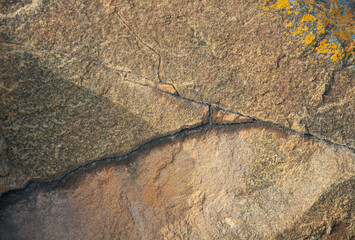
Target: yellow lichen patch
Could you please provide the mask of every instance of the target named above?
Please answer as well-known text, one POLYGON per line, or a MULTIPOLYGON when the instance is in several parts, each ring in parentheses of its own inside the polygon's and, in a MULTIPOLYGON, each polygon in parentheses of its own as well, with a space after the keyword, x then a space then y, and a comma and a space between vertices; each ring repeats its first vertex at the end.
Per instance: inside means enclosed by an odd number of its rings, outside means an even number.
POLYGON ((331 56, 330 58, 334 61, 338 61, 341 60, 344 56, 344 51, 340 48, 342 47, 334 43, 328 43, 326 39, 323 39, 319 44, 317 48, 316 49, 317 53, 324 57, 324 56, 328 55, 332 55, 331 56))
POLYGON ((290 22, 286 24, 285 27, 287 28, 292 26, 292 22, 290 22))
POLYGON ((327 53, 326 51, 328 48, 328 44, 325 42, 328 40, 324 39, 319 43, 318 49, 317 47, 317 51, 319 54, 326 53, 327 53))
POLYGON ((297 28, 295 31, 290 31, 290 33, 294 35, 303 36, 305 31, 306 32, 310 29, 306 26, 302 25, 298 27, 297 28))
POLYGON ((271 10, 267 7, 263 7, 262 9, 265 11, 271 10))
POLYGON ((274 17, 281 15, 284 17, 287 12, 286 19, 283 24, 286 28, 290 28, 289 32, 285 34, 288 38, 294 36, 300 39, 300 36, 304 36, 303 41, 306 46, 311 45, 311 49, 316 50, 320 57, 330 58, 334 61, 347 60, 352 63, 355 56, 355 19, 355 13, 347 6, 341 3, 341 1, 333 0, 330 5, 326 5, 319 1, 311 0, 297 0, 293 1, 289 0, 280 0, 268 7, 266 6, 269 2, 269 0, 263 0, 264 6, 265 6, 264 10, 270 11, 268 10, 277 9, 273 13, 274 17), (327 32, 331 34, 329 39, 332 39, 332 43, 322 41, 320 44, 317 43, 319 39, 323 38, 327 32), (291 18, 292 13, 299 16, 297 21, 293 16, 292 22, 287 20, 291 18))
MULTIPOLYGON (((338 47, 343 49, 341 50, 345 51, 344 57, 347 59, 349 56, 353 55, 353 51, 355 47, 355 40, 353 36, 355 33, 354 19, 355 17, 354 13, 346 6, 342 6, 343 14, 341 8, 338 4, 334 3, 331 6, 328 12, 324 11, 320 11, 316 14, 319 21, 320 28, 318 30, 321 34, 328 27, 333 35, 341 42, 343 43, 343 47, 338 47)), ((333 57, 333 60, 338 59, 335 57, 333 57)))
POLYGON ((281 9, 286 9, 284 8, 290 9, 290 5, 291 6, 289 1, 287 0, 278 0, 275 4, 270 7, 281 9))
POLYGON ((317 24, 317 26, 318 34, 322 34, 325 33, 325 28, 322 23, 323 22, 318 21, 317 24))
POLYGON ((309 45, 314 42, 315 36, 312 34, 308 34, 305 38, 304 43, 307 45, 309 45))
POLYGON ((303 15, 301 19, 301 23, 305 22, 309 22, 315 20, 315 17, 309 14, 304 14, 306 15, 303 15))
POLYGON ((342 58, 338 58, 340 57, 334 54, 331 58, 334 62, 338 61, 342 58))

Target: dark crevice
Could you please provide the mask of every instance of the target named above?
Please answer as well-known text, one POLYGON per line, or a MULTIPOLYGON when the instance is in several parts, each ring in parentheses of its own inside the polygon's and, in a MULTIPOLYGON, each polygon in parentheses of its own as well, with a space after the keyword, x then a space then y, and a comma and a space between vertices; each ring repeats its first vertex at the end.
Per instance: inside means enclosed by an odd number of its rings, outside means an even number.
MULTIPOLYGON (((109 67, 103 62, 94 60, 86 56, 81 55, 58 50, 43 50, 17 43, 0 41, 1 44, 6 45, 13 45, 23 47, 42 52, 52 52, 67 55, 78 58, 87 60, 91 62, 100 64, 107 69, 113 71, 117 71, 123 74, 125 81, 131 82, 143 86, 148 87, 169 95, 180 100, 182 99, 189 102, 209 107, 208 108, 208 115, 205 121, 193 126, 187 127, 183 127, 177 131, 164 134, 149 140, 141 144, 124 154, 116 154, 108 156, 99 157, 77 166, 71 169, 60 176, 52 179, 30 179, 23 188, 10 190, 1 194, 0 209, 6 204, 6 200, 9 196, 18 195, 19 192, 23 193, 30 192, 38 186, 38 185, 45 184, 49 187, 56 187, 64 179, 82 169, 89 167, 94 167, 98 164, 104 164, 117 161, 123 161, 135 153, 148 146, 167 139, 172 138, 185 133, 191 133, 212 125, 224 127, 224 126, 239 125, 262 125, 267 127, 276 128, 287 133, 287 132, 305 138, 312 138, 316 140, 324 142, 331 145, 340 146, 346 148, 355 153, 355 149, 349 146, 339 144, 314 135, 301 133, 276 123, 261 120, 242 114, 238 112, 225 109, 219 106, 187 98, 177 94, 166 92, 154 87, 142 83, 126 80, 125 77, 129 74, 133 74, 132 72, 109 67), (216 109, 250 118, 253 122, 237 123, 217 123, 213 122, 212 113, 214 108, 216 109)), ((325 90, 329 91, 331 85, 325 90)), ((332 74, 335 75, 335 70, 332 74)))
MULTIPOLYGON (((46 188, 56 188, 62 181, 71 176, 80 170, 83 170, 89 168, 94 168, 100 165, 104 165, 115 162, 122 162, 123 163, 133 155, 138 153, 147 147, 151 147, 165 141, 179 136, 185 134, 189 134, 211 128, 213 126, 223 127, 234 126, 242 126, 257 127, 261 126, 279 130, 280 131, 308 139, 313 139, 330 144, 347 148, 355 153, 355 149, 337 144, 321 138, 308 134, 303 134, 275 123, 253 119, 253 122, 231 123, 222 124, 220 123, 214 123, 212 120, 212 110, 216 107, 211 105, 207 105, 209 108, 209 112, 206 120, 196 125, 188 127, 183 127, 177 131, 162 135, 149 140, 137 146, 125 154, 116 154, 100 157, 84 163, 73 168, 58 177, 50 179, 30 179, 23 188, 10 190, 2 194, 0 198, 0 210, 11 204, 13 204, 16 199, 21 199, 20 195, 30 194, 35 189, 41 185, 41 186, 45 185, 46 188)), ((219 109, 223 110, 222 108, 218 107, 219 109)))
POLYGON ((177 96, 181 96, 180 95, 177 89, 173 84, 167 83, 168 84, 172 86, 175 91, 177 96))
POLYGON ((234 114, 244 117, 250 118, 252 120, 256 120, 256 119, 250 116, 242 114, 241 113, 226 109, 223 108, 217 105, 212 105, 214 109, 220 110, 226 112, 233 114, 234 114))
POLYGON ((137 153, 143 149, 147 147, 156 145, 163 141, 167 139, 172 139, 180 135, 192 133, 202 129, 206 126, 210 124, 208 120, 193 126, 187 127, 183 127, 177 131, 165 134, 149 140, 137 146, 128 152, 124 154, 115 154, 107 156, 100 157, 84 163, 77 166, 71 169, 58 177, 50 179, 32 179, 27 182, 23 188, 13 189, 3 193, 0 198, 0 210, 4 208, 10 204, 14 203, 19 195, 25 195, 31 192, 38 187, 44 185, 48 188, 54 188, 58 186, 63 180, 69 177, 79 171, 85 169, 90 168, 94 168, 95 166, 108 164, 112 162, 124 162, 133 155, 137 153))
POLYGON ((276 65, 276 69, 278 69, 280 66, 280 61, 287 56, 285 55, 287 54, 283 54, 277 57, 276 65))
MULTIPOLYGON (((212 108, 218 109, 227 112, 239 115, 245 117, 247 117, 255 121, 270 124, 274 126, 279 126, 287 130, 297 133, 301 136, 311 136, 319 140, 332 144, 345 147, 354 152, 355 148, 349 146, 333 142, 329 140, 311 134, 298 132, 292 129, 283 126, 283 125, 267 121, 260 120, 251 116, 243 114, 239 112, 225 109, 217 105, 212 104, 199 101, 187 98, 179 94, 177 90, 173 84, 169 84, 175 89, 177 94, 170 93, 162 90, 156 87, 150 86, 150 85, 125 79, 125 81, 140 85, 146 87, 150 88, 163 93, 168 94, 176 98, 181 99, 197 104, 210 107, 210 115, 211 115, 212 108)), ((122 73, 124 77, 128 74, 131 74, 140 78, 146 79, 156 83, 156 82, 148 78, 146 78, 133 72, 109 67, 103 62, 94 60, 89 57, 83 55, 66 52, 65 51, 52 49, 53 50, 42 50, 31 46, 27 46, 19 43, 0 41, 0 44, 9 45, 13 45, 27 48, 42 52, 51 52, 63 54, 67 56, 70 56, 74 58, 78 58, 90 61, 98 64, 102 66, 106 69, 112 71, 116 71, 122 73)), ((326 90, 323 94, 324 95, 329 91, 333 81, 334 83, 334 78, 333 76, 327 85, 326 90)), ((337 71, 336 69, 333 73, 334 77, 337 71)), ((212 115, 209 120, 212 121, 212 115)))
MULTIPOLYGON (((219 124, 211 122, 212 117, 211 114, 214 107, 215 106, 209 105, 209 113, 205 121, 202 122, 193 126, 183 127, 177 131, 162 135, 149 140, 137 146, 125 154, 115 154, 96 158, 90 161, 77 166, 71 169, 58 177, 50 179, 32 179, 28 181, 24 187, 17 189, 13 189, 3 193, 0 198, 0 211, 17 202, 41 188, 52 190, 58 188, 63 181, 68 181, 74 177, 85 175, 88 171, 95 170, 100 167, 104 167, 110 164, 126 165, 130 163, 141 154, 148 150, 182 136, 185 137, 195 133, 203 133, 216 127, 228 130, 231 127, 237 126, 241 129, 246 128, 263 127, 278 131, 284 132, 287 134, 299 136, 308 139, 320 140, 313 136, 301 134, 295 131, 274 123, 255 120, 254 122, 238 123, 219 124)), ((330 144, 334 144, 325 140, 321 140, 330 144)))
MULTIPOLYGON (((52 52, 61 54, 75 58, 78 58, 90 61, 91 62, 96 63, 102 66, 106 69, 110 71, 114 71, 119 72, 124 76, 125 81, 129 82, 153 89, 160 92, 171 95, 171 96, 191 102, 205 106, 209 106, 211 112, 212 110, 211 106, 216 109, 246 117, 258 122, 263 122, 277 126, 283 127, 285 129, 290 130, 297 133, 301 136, 311 136, 318 140, 320 140, 332 144, 344 147, 352 151, 355 151, 355 148, 345 145, 333 142, 327 139, 317 136, 306 133, 301 133, 289 128, 288 128, 276 123, 265 121, 260 120, 256 118, 243 114, 236 111, 232 111, 213 104, 203 102, 187 98, 179 94, 176 88, 173 84, 167 83, 173 87, 176 92, 176 94, 164 91, 156 87, 151 86, 147 84, 142 83, 129 80, 126 79, 126 76, 129 74, 133 75, 137 77, 149 80, 155 83, 158 83, 153 80, 144 77, 133 72, 109 67, 103 62, 94 60, 89 57, 83 55, 52 49, 54 50, 42 50, 31 46, 27 46, 19 43, 0 41, 0 44, 9 45, 13 45, 15 46, 28 48, 36 51, 45 52, 52 52)), ((325 88, 325 92, 323 93, 323 97, 328 93, 333 83, 334 83, 335 75, 339 70, 334 70, 331 78, 325 88)), ((210 121, 212 121, 212 116, 210 116, 210 121)))

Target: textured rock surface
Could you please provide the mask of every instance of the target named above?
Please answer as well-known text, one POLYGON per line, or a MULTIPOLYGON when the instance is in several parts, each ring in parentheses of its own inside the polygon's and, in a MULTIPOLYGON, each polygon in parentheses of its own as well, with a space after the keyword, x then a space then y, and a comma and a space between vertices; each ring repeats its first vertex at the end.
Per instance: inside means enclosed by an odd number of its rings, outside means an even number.
POLYGON ((60 53, 31 51, 15 46, 2 46, 1 74, 3 86, 1 90, 1 127, 7 143, 8 151, 8 157, 12 160, 8 166, 12 169, 6 177, 0 178, 1 192, 7 189, 22 186, 24 178, 45 177, 62 173, 69 168, 98 157, 127 152, 142 143, 154 137, 177 131, 182 128, 196 125, 205 121, 208 113, 208 107, 185 100, 179 99, 165 93, 124 80, 119 72, 108 69, 99 64, 87 60, 72 58, 60 53), (19 171, 26 175, 18 182, 10 182, 15 178, 11 174, 19 171))
MULTIPOLYGON (((0 232, 4 239, 204 239, 291 239, 325 237, 340 234, 338 239, 349 239, 354 236, 354 189, 355 155, 344 147, 334 147, 311 138, 307 139, 272 128, 256 124, 245 124, 226 127, 217 127, 179 136, 155 143, 130 157, 104 166, 79 171, 51 188, 44 185, 34 192, 24 193, 21 200, 1 210, 0 219, 0 232)), ((12 201, 16 199, 16 195, 9 196, 3 200, 12 201)))
POLYGON ((263 5, 255 1, 232 0, 228 1, 192 1, 184 4, 172 1, 77 1, 73 2, 36 0, 17 4, 17 0, 9 7, 4 7, 1 17, 1 40, 16 42, 42 49, 55 49, 87 56, 98 61, 102 61, 117 68, 135 73, 150 79, 160 80, 174 84, 181 95, 200 101, 212 103, 257 118, 281 124, 299 131, 306 132, 354 147, 353 121, 354 117, 354 68, 347 69, 341 61, 335 62, 329 58, 319 58, 319 53, 310 50, 298 36, 286 36, 290 30, 284 26, 287 19, 296 27, 302 15, 289 16, 280 12, 276 16, 261 9, 263 5))
POLYGON ((355 236, 354 210, 355 88, 355 25, 354 0, 300 0, 221 1, 113 0, 86 1, 11 0, 0 2, 0 194, 9 191, 0 198, 0 238, 14 239, 265 239, 350 239, 355 236))

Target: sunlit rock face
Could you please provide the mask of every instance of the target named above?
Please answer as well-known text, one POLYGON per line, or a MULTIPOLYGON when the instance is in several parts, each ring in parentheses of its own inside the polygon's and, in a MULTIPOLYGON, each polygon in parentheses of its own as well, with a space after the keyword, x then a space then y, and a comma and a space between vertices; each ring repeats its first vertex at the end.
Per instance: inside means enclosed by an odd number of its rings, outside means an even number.
POLYGON ((81 59, 74 60, 67 56, 57 53, 33 52, 0 45, 4 51, 0 69, 4 88, 1 89, 1 106, 0 110, 2 118, 1 125, 4 138, 7 142, 6 147, 7 156, 11 161, 4 161, 9 173, 0 179, 0 192, 15 188, 22 187, 29 178, 44 178, 59 175, 76 166, 96 158, 116 154, 122 154, 127 152, 152 138, 177 131, 183 128, 200 124, 206 120, 208 107, 175 97, 148 87, 122 80, 117 72, 103 68, 100 64, 81 59))
POLYGON ((50 0, 0 0, 0 239, 323 239, 352 239, 355 235, 354 211, 355 87, 355 57, 354 0, 349 0, 207 0, 196 1, 140 0, 50 0))
POLYGON ((286 239, 337 234, 341 234, 341 239, 350 238, 353 229, 354 167, 354 154, 345 148, 330 146, 326 143, 312 139, 305 139, 295 134, 285 133, 278 129, 255 124, 224 127, 214 127, 156 142, 125 159, 118 159, 114 162, 78 170, 54 186, 44 184, 27 193, 8 195, 5 200, 14 204, 2 202, 0 231, 4 239, 272 239, 286 239), (342 232, 334 231, 338 227, 342 232))
POLYGON ((6 141, 9 174, 0 180, 0 192, 22 187, 28 179, 57 176, 74 167, 93 159, 109 155, 125 153, 150 139, 206 122, 207 103, 260 120, 275 123, 305 134, 310 134, 329 141, 354 148, 354 45, 354 4, 350 1, 290 1, 286 0, 260 1, 231 0, 227 1, 194 1, 186 3, 167 1, 71 1, 69 5, 66 1, 28 0, 0 2, 0 68, 1 80, 0 95, 1 133, 6 141))

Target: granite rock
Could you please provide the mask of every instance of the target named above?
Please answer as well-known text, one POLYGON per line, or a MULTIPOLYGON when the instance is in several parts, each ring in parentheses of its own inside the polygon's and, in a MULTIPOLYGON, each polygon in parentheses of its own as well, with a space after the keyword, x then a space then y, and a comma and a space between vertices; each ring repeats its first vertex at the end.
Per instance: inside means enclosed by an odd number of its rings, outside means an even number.
POLYGON ((113 0, 87 1, 10 0, 0 2, 0 195, 0 238, 11 239, 347 239, 355 238, 354 206, 355 92, 354 3, 350 0, 295 1, 283 0, 264 0, 256 1, 234 0, 223 1, 113 0))
MULTIPOLYGON (((354 66, 352 61, 348 65, 342 61, 333 61, 341 56, 325 54, 323 49, 317 49, 318 44, 327 47, 326 43, 320 44, 322 40, 340 42, 335 40, 337 32, 330 29, 314 38, 314 43, 307 42, 303 37, 319 30, 322 19, 309 21, 303 16, 310 16, 309 11, 323 7, 323 14, 329 10, 334 1, 316 1, 317 6, 307 10, 305 4, 291 7, 288 0, 270 1, 246 1, 242 0, 216 1, 195 1, 183 3, 168 1, 116 1, 104 0, 92 2, 84 0, 72 2, 58 1, 33 0, 20 3, 14 1, 10 7, 4 7, 0 20, 1 39, 47 50, 58 50, 83 55, 146 78, 173 84, 178 93, 188 98, 212 104, 262 120, 274 122, 304 133, 310 133, 337 143, 354 147, 354 82, 354 66), (266 11, 260 2, 271 3, 277 2, 275 11, 266 11)), ((340 36, 350 35, 354 25, 352 19, 353 4, 349 3, 344 16, 340 16, 338 21, 347 25, 338 25, 339 29, 349 29, 340 36)), ((350 55, 354 47, 352 37, 347 48, 350 55)), ((344 4, 350 1, 338 1, 344 4)))
POLYGON ((124 154, 144 143, 154 138, 200 124, 207 120, 208 107, 186 100, 180 99, 153 88, 146 87, 131 81, 125 80, 122 73, 106 68, 100 64, 85 59, 75 58, 59 53, 36 51, 28 51, 17 46, 2 46, 1 67, 0 67, 2 83, 1 94, 1 126, 7 147, 7 154, 11 170, 5 178, 0 178, 1 192, 23 186, 26 181, 16 182, 9 182, 6 178, 13 179, 12 173, 19 172, 24 173, 22 179, 43 178, 58 176, 76 166, 97 158, 118 154, 124 154))
POLYGON ((127 157, 107 164, 79 169, 53 186, 47 183, 32 187, 32 191, 7 195, 2 201, 0 213, 0 232, 4 239, 147 239, 310 239, 318 237, 329 240, 333 236, 342 236, 335 239, 351 239, 354 235, 354 189, 355 157, 353 152, 343 147, 336 147, 312 138, 305 139, 295 134, 289 133, 277 128, 253 123, 241 125, 206 128, 190 133, 185 133, 156 142, 127 157))

